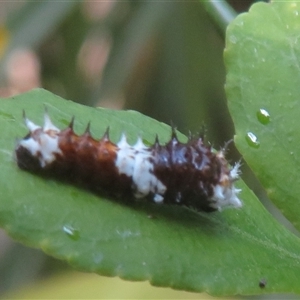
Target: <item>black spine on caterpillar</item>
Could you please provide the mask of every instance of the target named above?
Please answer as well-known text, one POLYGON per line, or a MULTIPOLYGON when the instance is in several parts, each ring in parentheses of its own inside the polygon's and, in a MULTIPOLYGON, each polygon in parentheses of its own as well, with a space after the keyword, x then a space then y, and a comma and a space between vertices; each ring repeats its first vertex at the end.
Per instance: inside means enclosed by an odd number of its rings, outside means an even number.
POLYGON ((170 140, 166 145, 161 145, 157 138, 152 146, 148 147, 139 138, 134 146, 128 144, 124 134, 117 144, 111 143, 107 131, 99 141, 92 138, 88 127, 85 133, 81 136, 76 135, 73 130, 73 119, 67 129, 61 130, 53 125, 47 113, 43 127, 36 125, 25 117, 25 123, 30 132, 23 139, 19 141, 15 149, 18 166, 28 171, 52 175, 69 176, 71 181, 82 183, 95 191, 101 190, 113 194, 127 196, 132 195, 137 198, 146 197, 157 203, 174 204, 188 206, 200 211, 210 212, 221 209, 226 206, 241 207, 242 203, 237 196, 239 190, 234 187, 234 183, 239 177, 239 162, 232 169, 228 164, 223 151, 213 152, 211 148, 203 143, 202 138, 196 139, 191 139, 186 143, 179 142, 174 129, 170 140))

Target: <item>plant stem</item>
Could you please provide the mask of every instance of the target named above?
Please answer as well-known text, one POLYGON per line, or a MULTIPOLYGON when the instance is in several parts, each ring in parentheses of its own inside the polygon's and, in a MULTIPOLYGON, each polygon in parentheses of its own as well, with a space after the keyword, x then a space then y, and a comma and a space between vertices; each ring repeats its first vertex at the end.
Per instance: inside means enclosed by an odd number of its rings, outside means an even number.
POLYGON ((200 2, 204 7, 210 17, 216 25, 217 28, 222 36, 222 37, 226 37, 225 36, 226 29, 228 25, 237 15, 237 14, 233 8, 224 0, 200 0, 200 2))

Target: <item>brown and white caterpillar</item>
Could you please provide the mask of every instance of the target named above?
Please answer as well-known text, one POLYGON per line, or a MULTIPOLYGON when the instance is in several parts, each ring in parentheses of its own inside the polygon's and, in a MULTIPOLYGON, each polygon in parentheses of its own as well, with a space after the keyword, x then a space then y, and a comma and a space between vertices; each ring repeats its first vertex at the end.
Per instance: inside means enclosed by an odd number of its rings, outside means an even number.
POLYGON ((118 196, 141 198, 146 197, 157 203, 173 204, 182 205, 201 211, 209 212, 221 209, 226 206, 241 207, 242 203, 237 195, 240 190, 234 187, 234 183, 239 177, 239 162, 232 169, 225 158, 223 150, 216 152, 212 151, 211 147, 204 145, 202 138, 194 139, 189 139, 187 143, 180 143, 173 129, 170 141, 164 145, 160 144, 157 137, 153 145, 147 147, 139 137, 135 145, 128 145, 125 133, 115 145, 110 139, 107 130, 101 140, 95 140, 90 133, 89 126, 83 135, 79 136, 73 132, 74 117, 66 129, 61 130, 52 124, 49 115, 45 113, 43 126, 38 126, 24 116, 26 126, 29 130, 28 134, 17 143, 15 150, 18 166, 22 169, 35 173, 65 178, 74 183, 80 183, 94 191, 103 191, 118 196))

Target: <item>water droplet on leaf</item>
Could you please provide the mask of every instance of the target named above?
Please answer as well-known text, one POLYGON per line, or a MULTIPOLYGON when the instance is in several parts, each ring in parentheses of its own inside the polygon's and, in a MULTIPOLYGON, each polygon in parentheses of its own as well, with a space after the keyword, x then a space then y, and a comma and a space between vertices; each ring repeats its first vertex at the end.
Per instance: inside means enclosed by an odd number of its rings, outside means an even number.
POLYGON ((270 121, 270 115, 268 111, 262 108, 258 110, 257 114, 257 118, 259 121, 261 123, 265 125, 269 123, 270 121))
POLYGON ((260 143, 257 138, 256 135, 251 132, 248 132, 246 135, 246 140, 249 146, 250 146, 257 149, 258 147, 259 149, 260 143))
POLYGON ((79 239, 80 236, 79 231, 80 230, 76 229, 72 226, 68 225, 64 225, 63 228, 64 233, 66 233, 68 237, 75 241, 79 239))

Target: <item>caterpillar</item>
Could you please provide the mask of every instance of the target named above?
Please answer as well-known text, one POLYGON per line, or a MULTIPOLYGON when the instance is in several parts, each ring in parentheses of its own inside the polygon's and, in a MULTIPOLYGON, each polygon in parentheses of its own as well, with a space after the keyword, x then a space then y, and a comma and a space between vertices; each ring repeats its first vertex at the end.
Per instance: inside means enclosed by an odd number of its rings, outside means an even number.
POLYGON ((91 136, 89 123, 85 132, 80 136, 73 131, 74 116, 67 128, 61 130, 53 124, 47 112, 44 113, 44 126, 38 126, 27 118, 24 112, 24 120, 29 132, 24 138, 18 141, 14 151, 19 168, 34 173, 55 177, 67 179, 73 183, 83 185, 95 192, 107 192, 116 197, 124 197, 147 198, 156 203, 183 205, 199 211, 212 212, 227 206, 242 207, 242 202, 238 197, 239 189, 235 188, 234 182, 239 179, 239 170, 240 164, 236 163, 234 167, 230 167, 224 155, 224 149, 214 152, 210 146, 205 145, 202 138, 189 138, 188 143, 183 143, 178 140, 175 129, 173 127, 170 141, 164 145, 160 143, 157 136, 153 145, 147 147, 139 137, 134 145, 128 144, 125 133, 116 144, 110 140, 108 128, 101 139, 96 140, 91 136))

